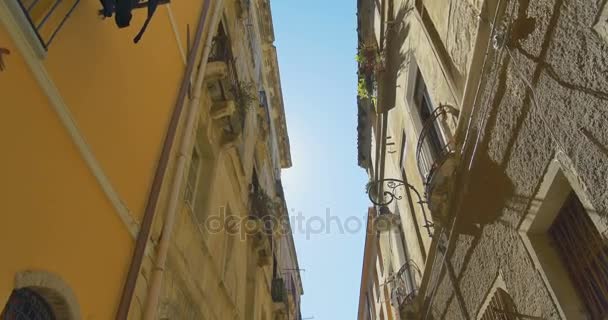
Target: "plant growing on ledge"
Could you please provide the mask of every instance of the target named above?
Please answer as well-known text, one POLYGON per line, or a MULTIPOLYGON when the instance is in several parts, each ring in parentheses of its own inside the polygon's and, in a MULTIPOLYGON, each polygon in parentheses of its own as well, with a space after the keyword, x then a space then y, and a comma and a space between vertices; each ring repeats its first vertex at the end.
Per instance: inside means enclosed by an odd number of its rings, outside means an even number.
POLYGON ((357 95, 359 98, 371 100, 373 104, 376 104, 377 99, 374 93, 374 88, 375 84, 374 83, 370 83, 364 76, 359 76, 359 78, 357 88, 357 95))
POLYGON ((268 216, 273 215, 280 209, 280 204, 272 199, 262 188, 257 188, 259 189, 251 193, 252 208, 256 215, 260 217, 268 216))
POLYGON ((359 71, 360 76, 373 76, 377 72, 383 70, 384 66, 384 60, 382 56, 375 47, 363 46, 359 46, 357 55, 355 59, 358 63, 359 71))
POLYGON ((257 101, 257 97, 255 93, 254 86, 252 82, 239 81, 235 87, 235 100, 236 110, 235 114, 242 130, 244 126, 247 112, 255 107, 257 101))

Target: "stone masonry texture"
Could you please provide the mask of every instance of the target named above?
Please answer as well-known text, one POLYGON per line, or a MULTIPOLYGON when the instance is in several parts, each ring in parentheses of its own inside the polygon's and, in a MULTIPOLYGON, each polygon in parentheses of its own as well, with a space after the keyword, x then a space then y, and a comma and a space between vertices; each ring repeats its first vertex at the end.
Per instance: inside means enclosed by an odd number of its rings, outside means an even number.
POLYGON ((559 314, 539 273, 536 269, 518 233, 519 223, 532 204, 548 165, 560 151, 569 158, 578 177, 594 208, 602 214, 608 210, 608 44, 593 28, 604 2, 595 0, 580 1, 568 0, 508 0, 505 24, 508 34, 505 46, 496 50, 495 56, 490 62, 481 91, 480 116, 474 119, 481 137, 473 168, 469 193, 463 204, 462 215, 476 230, 458 235, 455 248, 450 254, 432 305, 432 316, 436 319, 475 319, 498 273, 502 273, 507 289, 520 313, 548 319, 560 319, 559 314))

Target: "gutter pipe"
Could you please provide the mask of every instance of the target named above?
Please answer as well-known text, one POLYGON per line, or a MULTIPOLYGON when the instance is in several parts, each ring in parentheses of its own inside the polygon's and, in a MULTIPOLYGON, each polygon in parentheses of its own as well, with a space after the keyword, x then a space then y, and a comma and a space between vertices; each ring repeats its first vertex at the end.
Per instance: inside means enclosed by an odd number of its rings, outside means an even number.
MULTIPOLYGON (((176 137, 177 128, 180 120, 196 62, 196 58, 201 42, 211 0, 206 0, 205 4, 201 12, 194 40, 193 47, 189 54, 184 75, 180 87, 175 105, 164 140, 160 157, 152 183, 146 206, 127 275, 123 288, 115 319, 120 320, 126 320, 134 293, 139 271, 141 267, 146 248, 151 231, 152 224, 154 219, 160 193, 170 157, 171 150, 176 137)), ((206 64, 202 62, 198 75, 199 79, 204 77, 204 71, 206 64)), ((165 222, 165 228, 170 220, 169 213, 165 222)), ((200 84, 196 88, 200 98, 200 84)), ((180 177, 179 170, 175 177, 180 177)), ((176 196, 172 196, 171 199, 176 198, 176 196)), ((160 257, 160 246, 159 248, 159 259, 160 257)), ((202 83, 197 80, 197 84, 202 83)), ((164 233, 161 240, 165 237, 164 233)))
MULTIPOLYGON (((196 125, 205 76, 206 62, 210 53, 212 37, 208 37, 201 57, 201 61, 194 87, 194 91, 189 106, 188 112, 184 129, 182 133, 180 148, 177 155, 175 174, 173 178, 173 182, 169 194, 167 211, 157 249, 157 255, 150 280, 146 302, 143 309, 143 320, 152 320, 157 318, 158 305, 171 238, 180 204, 180 196, 188 162, 194 141, 194 136, 192 133, 196 125)), ((194 48, 190 53, 193 61, 201 41, 200 33, 204 27, 211 0, 207 0, 204 5, 203 14, 199 23, 197 34, 197 43, 195 43, 194 48)), ((214 9, 210 23, 210 29, 218 24, 223 8, 223 0, 216 0, 214 9)), ((187 89, 190 77, 185 79, 187 89)))

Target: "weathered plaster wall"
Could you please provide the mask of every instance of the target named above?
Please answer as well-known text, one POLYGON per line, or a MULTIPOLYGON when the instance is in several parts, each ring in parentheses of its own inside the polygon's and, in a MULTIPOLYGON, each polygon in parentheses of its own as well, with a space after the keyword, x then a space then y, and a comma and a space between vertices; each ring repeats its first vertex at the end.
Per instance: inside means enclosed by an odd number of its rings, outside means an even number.
POLYGON ((433 314, 436 319, 452 319, 475 318, 499 270, 503 273, 507 288, 520 313, 551 319, 559 319, 559 315, 539 274, 532 262, 517 231, 517 227, 533 200, 548 165, 558 151, 562 151, 568 156, 592 204, 599 213, 608 211, 608 77, 608 44, 592 29, 602 4, 597 1, 575 1, 557 0, 527 1, 514 1, 512 32, 506 48, 498 53, 496 63, 492 63, 484 85, 480 108, 490 107, 486 117, 479 118, 483 133, 471 179, 470 192, 465 201, 461 215, 468 224, 479 223, 481 227, 477 232, 469 228, 470 235, 459 235, 456 247, 449 260, 448 272, 444 275, 433 304, 433 314), (457 285, 457 290, 450 282, 449 269, 453 269, 457 285), (525 82, 532 83, 538 105, 534 104, 534 97, 525 82))

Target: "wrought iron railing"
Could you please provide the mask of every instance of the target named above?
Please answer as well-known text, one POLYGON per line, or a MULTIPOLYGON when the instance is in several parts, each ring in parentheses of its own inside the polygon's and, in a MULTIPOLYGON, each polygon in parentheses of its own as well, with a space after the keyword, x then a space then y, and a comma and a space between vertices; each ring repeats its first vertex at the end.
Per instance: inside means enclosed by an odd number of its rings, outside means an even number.
POLYGON ((424 124, 419 136, 416 151, 416 158, 419 171, 424 182, 428 185, 431 181, 435 170, 441 166, 455 151, 455 144, 453 140, 443 135, 447 132, 446 124, 451 118, 455 123, 458 116, 458 110, 451 106, 447 105, 441 105, 433 111, 424 124))
POLYGON ((416 277, 420 275, 420 270, 413 261, 410 261, 405 263, 393 277, 393 283, 391 295, 393 302, 400 308, 405 305, 413 303, 418 293, 418 289, 416 286, 416 277))
POLYGON ((230 47, 230 43, 229 39, 227 35, 218 35, 213 38, 211 48, 208 59, 209 62, 222 61, 226 62, 232 58, 230 47))
POLYGON ((230 39, 223 30, 223 26, 220 25, 218 33, 212 40, 211 48, 208 59, 208 62, 226 62, 229 81, 227 81, 228 85, 224 84, 222 80, 218 80, 222 97, 225 100, 232 98, 239 92, 238 87, 238 79, 237 70, 232 52, 230 39))
POLYGON ((266 193, 260 186, 253 186, 252 184, 250 195, 250 217, 257 219, 262 223, 262 232, 271 240, 276 227, 278 228, 279 222, 276 216, 277 205, 266 193))
POLYGON ((80 1, 81 0, 17 0, 23 12, 44 49, 46 50, 61 29, 80 1))
POLYGON ((241 133, 245 125, 246 109, 242 106, 238 105, 248 98, 244 91, 248 89, 246 85, 241 83, 239 79, 237 66, 230 46, 230 38, 226 35, 217 35, 213 40, 208 62, 225 62, 227 70, 227 77, 215 80, 210 86, 212 91, 211 96, 213 101, 227 101, 232 100, 237 103, 237 111, 233 116, 228 119, 228 123, 224 129, 235 136, 241 133))

